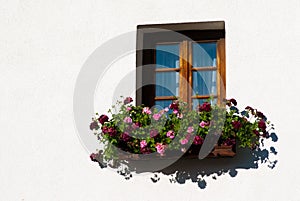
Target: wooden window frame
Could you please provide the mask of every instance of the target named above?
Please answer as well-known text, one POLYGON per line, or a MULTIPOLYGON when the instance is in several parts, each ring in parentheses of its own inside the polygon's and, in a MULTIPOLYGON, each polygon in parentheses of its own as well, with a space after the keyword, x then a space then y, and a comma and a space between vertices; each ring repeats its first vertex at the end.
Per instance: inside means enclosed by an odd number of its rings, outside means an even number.
POLYGON ((176 99, 172 96, 160 97, 155 97, 155 76, 156 72, 179 72, 179 97, 184 101, 192 105, 192 99, 205 99, 211 96, 201 96, 203 95, 192 96, 192 71, 211 70, 216 70, 217 78, 217 93, 215 97, 217 97, 217 104, 221 104, 222 100, 226 98, 226 66, 225 43, 225 21, 214 21, 212 22, 182 23, 170 24, 138 25, 137 30, 137 45, 136 60, 137 68, 141 66, 141 70, 137 71, 136 78, 137 87, 136 96, 136 105, 140 105, 143 104, 150 107, 154 105, 156 100, 172 100, 176 99), (216 42, 217 47, 216 58, 216 67, 209 66, 197 68, 192 66, 192 42, 216 42), (159 69, 155 68, 155 44, 169 44, 171 43, 179 43, 179 68, 165 68, 159 69), (185 36, 190 40, 182 39, 178 34, 185 36), (144 83, 153 83, 149 85, 144 83), (138 86, 144 86, 139 89, 138 86))

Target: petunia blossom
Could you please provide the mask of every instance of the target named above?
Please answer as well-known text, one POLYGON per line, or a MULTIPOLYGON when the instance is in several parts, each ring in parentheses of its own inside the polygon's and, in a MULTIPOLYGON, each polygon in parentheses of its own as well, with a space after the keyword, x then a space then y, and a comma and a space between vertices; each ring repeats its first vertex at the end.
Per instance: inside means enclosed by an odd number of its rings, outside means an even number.
POLYGON ((164 145, 161 143, 157 143, 155 147, 157 151, 160 155, 163 155, 165 151, 166 145, 164 145))
POLYGON ((153 115, 153 119, 157 121, 158 120, 160 119, 161 115, 162 114, 157 113, 153 115))
POLYGON ((167 132, 166 136, 170 138, 171 139, 172 139, 176 136, 175 135, 174 131, 171 130, 167 132))
POLYGON ((210 124, 204 121, 201 121, 199 124, 199 126, 203 128, 208 125, 210 124))
POLYGON ((187 131, 188 133, 192 133, 194 130, 195 129, 191 126, 189 127, 188 127, 187 131))
POLYGON ((187 144, 188 142, 189 141, 185 138, 183 139, 179 142, 183 145, 187 144))
POLYGON ((147 144, 146 140, 142 140, 141 142, 140 140, 140 146, 141 148, 145 148, 147 145, 147 144))
POLYGON ((126 123, 132 123, 132 119, 129 117, 125 117, 123 121, 126 123))
POLYGON ((150 131, 150 137, 152 138, 158 135, 158 131, 154 129, 153 129, 151 130, 150 131))
POLYGON ((142 111, 142 113, 148 114, 152 114, 151 109, 150 111, 149 107, 144 107, 142 111))

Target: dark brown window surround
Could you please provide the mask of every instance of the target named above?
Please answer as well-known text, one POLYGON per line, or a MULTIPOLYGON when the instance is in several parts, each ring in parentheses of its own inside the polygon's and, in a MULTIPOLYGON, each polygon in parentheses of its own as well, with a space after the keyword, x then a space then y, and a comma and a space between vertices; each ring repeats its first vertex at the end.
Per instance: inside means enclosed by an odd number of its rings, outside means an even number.
MULTIPOLYGON (((208 41, 213 41, 217 43, 217 63, 216 68, 217 72, 217 102, 219 105, 226 96, 226 71, 225 48, 225 21, 214 21, 212 22, 183 23, 169 24, 141 25, 137 25, 137 49, 142 51, 136 51, 136 61, 137 67, 143 66, 141 71, 137 71, 136 80, 137 86, 140 86, 146 83, 155 83, 155 45, 158 43, 169 43, 180 42, 180 76, 187 80, 191 86, 192 80, 192 70, 200 70, 197 68, 192 66, 191 57, 191 41, 203 42, 208 41), (191 39, 192 40, 188 40, 179 36, 175 33, 179 33, 191 39), (164 29, 163 31, 156 29, 164 29)), ((150 107, 154 105, 155 100, 167 100, 174 99, 174 97, 159 97, 162 99, 155 98, 155 85, 152 84, 144 86, 136 91, 136 104, 139 105, 143 104, 150 107)), ((205 99, 210 96, 192 96, 191 91, 191 87, 186 86, 185 82, 179 81, 180 85, 179 90, 179 95, 181 99, 191 104, 192 99, 205 99)), ((206 69, 213 68, 208 66, 206 69)))

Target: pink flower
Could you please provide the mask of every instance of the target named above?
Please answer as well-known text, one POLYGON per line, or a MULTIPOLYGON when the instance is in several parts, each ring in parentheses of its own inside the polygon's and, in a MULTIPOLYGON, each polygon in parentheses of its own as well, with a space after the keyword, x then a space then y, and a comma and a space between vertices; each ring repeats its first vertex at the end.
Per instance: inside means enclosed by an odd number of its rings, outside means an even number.
POLYGON ((129 111, 133 109, 131 107, 127 107, 126 110, 129 111))
POLYGON ((189 127, 188 127, 187 131, 188 133, 192 133, 194 130, 195 129, 191 126, 189 127))
POLYGON ((204 121, 201 121, 199 124, 199 126, 203 128, 208 125, 210 124, 204 121))
POLYGON ((182 119, 183 118, 183 114, 181 113, 177 113, 177 118, 182 119))
POLYGON ((188 140, 186 139, 183 139, 179 142, 183 145, 188 143, 188 140))
POLYGON ((127 104, 133 101, 134 100, 130 97, 126 97, 124 100, 124 104, 127 104))
POLYGON ((157 120, 155 121, 159 120, 160 116, 161 118, 161 114, 158 113, 153 115, 154 120, 157 120))
POLYGON ((166 107, 164 110, 166 112, 170 111, 168 110, 170 109, 166 107))
POLYGON ((123 121, 126 123, 132 123, 132 119, 129 117, 125 117, 123 121))
POLYGON ((141 148, 145 148, 147 145, 147 144, 146 140, 142 140, 141 142, 140 140, 140 146, 141 148))
POLYGON ((170 137, 168 138, 173 139, 175 137, 174 133, 175 132, 171 130, 169 131, 168 131, 166 135, 168 136, 166 137, 170 137))
POLYGON ((176 114, 178 113, 178 110, 173 110, 173 113, 176 114))
POLYGON ((149 114, 151 114, 152 113, 150 109, 148 108, 150 107, 144 107, 142 113, 149 114))
POLYGON ((158 131, 154 129, 153 128, 150 132, 150 136, 151 138, 155 137, 158 133, 158 131))
POLYGON ((188 133, 185 138, 188 140, 190 139, 191 135, 191 133, 188 133))
POLYGON ((132 128, 135 129, 139 128, 140 127, 140 123, 139 122, 135 122, 137 123, 132 124, 132 128))
POLYGON ((166 145, 164 145, 161 143, 157 143, 155 147, 157 151, 160 155, 163 155, 165 151, 166 145))

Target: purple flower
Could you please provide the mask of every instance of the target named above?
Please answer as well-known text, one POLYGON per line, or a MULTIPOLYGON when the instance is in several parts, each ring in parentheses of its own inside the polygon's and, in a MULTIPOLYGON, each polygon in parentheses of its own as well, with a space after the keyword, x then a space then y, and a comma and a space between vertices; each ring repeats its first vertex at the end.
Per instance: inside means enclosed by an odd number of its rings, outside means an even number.
POLYGON ((241 128, 242 124, 238 121, 233 121, 232 124, 235 130, 236 129, 237 130, 241 128))
POLYGON ((153 115, 153 119, 157 121, 157 119, 158 121, 161 116, 162 115, 158 113, 153 115))
POLYGON ((132 119, 129 117, 125 117, 123 121, 126 123, 132 123, 132 119))
POLYGON ((130 97, 126 97, 124 101, 124 104, 127 104, 133 101, 134 100, 130 97))
POLYGON ((183 139, 179 142, 183 145, 187 144, 188 143, 188 139, 185 138, 183 139))
POLYGON ((166 135, 168 137, 171 139, 172 139, 176 136, 175 135, 174 131, 170 130, 169 130, 166 135))
POLYGON ((142 113, 149 114, 151 114, 152 113, 150 109, 148 108, 150 107, 144 107, 142 111, 142 113))
POLYGON ((147 144, 146 140, 142 140, 141 142, 140 140, 140 146, 142 149, 146 147, 147 145, 147 144))
POLYGON ((93 121, 90 125, 90 130, 92 130, 97 129, 95 130, 99 129, 99 126, 97 121, 93 121))
POLYGON ((98 120, 101 124, 105 124, 103 123, 108 122, 109 119, 108 116, 103 114, 104 115, 101 115, 98 119, 98 120))
POLYGON ((210 124, 204 121, 201 121, 199 124, 199 126, 203 128, 208 125, 210 124))
POLYGON ((198 108, 200 112, 206 111, 204 112, 210 112, 211 111, 211 107, 210 103, 206 102, 203 103, 203 104, 198 107, 200 108, 198 108))
POLYGON ((150 132, 150 137, 152 138, 158 135, 158 131, 154 129, 153 128, 150 132))
POLYGON ((164 145, 161 143, 157 143, 155 147, 157 151, 160 155, 163 155, 165 151, 166 145, 164 145))
POLYGON ((203 140, 204 142, 203 138, 197 135, 198 136, 195 136, 193 143, 193 144, 198 145, 199 145, 203 144, 203 140))

